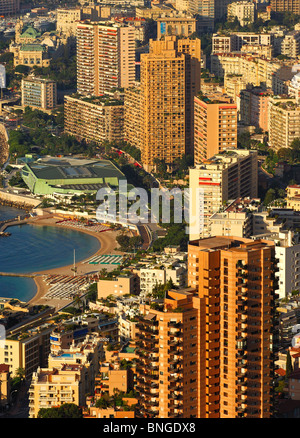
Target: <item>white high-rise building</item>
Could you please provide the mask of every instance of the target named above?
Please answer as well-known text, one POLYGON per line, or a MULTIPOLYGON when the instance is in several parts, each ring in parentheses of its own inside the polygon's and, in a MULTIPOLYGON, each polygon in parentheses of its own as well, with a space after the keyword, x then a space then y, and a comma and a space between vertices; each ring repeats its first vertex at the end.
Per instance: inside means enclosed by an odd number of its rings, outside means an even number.
POLYGON ((195 240, 210 236, 210 217, 215 213, 219 212, 227 201, 243 197, 257 198, 257 181, 258 177, 257 162, 257 151, 237 149, 228 149, 197 165, 193 168, 190 168, 189 177, 190 184, 189 185, 190 190, 189 209, 190 218, 189 223, 190 228, 189 231, 190 240, 195 240))

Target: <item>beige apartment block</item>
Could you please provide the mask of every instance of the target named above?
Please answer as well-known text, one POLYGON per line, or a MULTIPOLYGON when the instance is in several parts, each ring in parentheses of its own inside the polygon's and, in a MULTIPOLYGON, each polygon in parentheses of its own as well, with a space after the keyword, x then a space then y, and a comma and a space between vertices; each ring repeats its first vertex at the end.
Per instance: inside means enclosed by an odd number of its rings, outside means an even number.
POLYGON ((157 39, 169 35, 174 35, 182 37, 190 37, 196 30, 196 18, 192 17, 176 16, 174 17, 161 17, 157 19, 157 39))
POLYGON ((137 5, 135 9, 136 17, 139 18, 143 18, 156 20, 158 18, 162 16, 173 16, 174 14, 174 9, 172 6, 168 6, 165 4, 156 4, 152 3, 151 7, 138 6, 137 5))
POLYGON ((133 274, 131 275, 121 275, 115 278, 102 280, 99 280, 97 284, 98 295, 97 296, 98 300, 102 298, 106 298, 107 296, 112 295, 116 297, 120 297, 124 295, 133 294, 138 294, 139 290, 139 279, 137 275, 133 274))
POLYGON ((292 77, 291 71, 292 73, 293 62, 289 63, 282 63, 281 61, 274 59, 267 59, 257 54, 237 53, 226 53, 222 54, 213 54, 211 57, 211 72, 217 76, 224 77, 231 74, 236 74, 243 75, 245 81, 254 86, 262 86, 272 89, 277 94, 283 94, 288 88, 286 84, 288 80, 292 77))
POLYGON ((132 369, 128 368, 126 369, 122 367, 120 363, 116 361, 112 362, 101 362, 99 370, 99 374, 96 378, 96 399, 97 397, 97 393, 99 397, 107 392, 110 396, 114 395, 115 390, 122 392, 127 393, 133 389, 134 382, 133 373, 132 369))
POLYGON ((45 408, 58 407, 66 403, 71 403, 80 406, 84 406, 86 391, 90 389, 86 384, 84 378, 84 367, 81 365, 74 364, 76 365, 64 365, 59 369, 38 368, 36 372, 32 375, 31 385, 29 389, 29 418, 37 418, 40 409, 45 408))
POLYGON ((190 219, 189 230, 190 240, 206 237, 210 236, 209 223, 210 218, 214 213, 218 213, 221 207, 229 200, 233 200, 246 197, 257 198, 258 179, 257 160, 257 151, 237 149, 229 149, 190 169, 189 177, 190 197, 190 219))
POLYGON ((300 107, 297 103, 297 100, 292 98, 281 96, 275 96, 269 98, 269 113, 268 117, 269 121, 269 146, 275 149, 279 149, 285 147, 290 147, 293 140, 300 137, 300 107))
POLYGON ((39 366, 47 366, 48 360, 48 356, 50 352, 50 335, 53 327, 49 325, 49 327, 39 328, 22 333, 20 332, 13 335, 9 335, 5 340, 3 348, 0 348, 0 362, 9 366, 9 371, 12 377, 15 377, 18 369, 22 367, 25 371, 25 377, 30 378, 35 370, 36 371, 39 366))
POLYGON ((27 77, 26 79, 22 79, 21 86, 21 92, 22 106, 24 109, 27 105, 32 108, 41 110, 50 111, 56 107, 57 103, 57 86, 55 81, 48 79, 33 77, 27 77))
POLYGON ((0 15, 13 15, 18 13, 20 9, 20 0, 1 0, 0 5, 0 15))
POLYGON ((260 205, 260 200, 249 198, 239 198, 232 202, 225 210, 212 215, 209 220, 209 226, 210 236, 230 236, 250 238, 253 233, 252 220, 252 211, 256 211, 256 205, 260 205))
POLYGON ((293 31, 285 35, 285 36, 281 44, 281 54, 285 55, 292 58, 296 58, 299 56, 300 52, 300 32, 298 31, 293 31))
POLYGON ((86 394, 90 394, 94 392, 95 378, 99 370, 99 361, 103 359, 103 343, 98 334, 91 334, 86 337, 84 341, 75 345, 75 342, 67 349, 49 355, 47 368, 39 368, 33 373, 29 390, 29 406, 30 410, 29 414, 30 418, 37 418, 38 413, 40 408, 48 408, 60 406, 64 403, 73 403, 79 406, 84 406, 86 401, 86 394))
POLYGON ((61 32, 65 34, 76 35, 76 33, 77 23, 82 20, 82 9, 78 7, 79 8, 59 8, 56 10, 57 18, 57 23, 56 25, 57 31, 61 32))
MULTIPOLYGON (((224 77, 224 89, 226 94, 231 97, 236 104, 238 104, 241 90, 245 90, 247 87, 247 83, 243 75, 239 74, 226 74, 224 77)), ((238 107, 237 105, 237 109, 239 109, 238 107)))
POLYGON ((119 336, 120 342, 125 343, 123 342, 133 341, 136 339, 137 327, 137 322, 135 317, 130 317, 130 315, 128 316, 123 313, 122 312, 119 316, 118 322, 119 326, 119 336))
POLYGON ((9 365, 1 363, 0 366, 0 407, 2 408, 10 403, 11 399, 11 380, 10 376, 9 365))
POLYGON ((155 159, 164 160, 168 166, 172 166, 175 160, 186 154, 192 154, 193 148, 193 99, 200 89, 201 55, 201 45, 199 39, 177 39, 174 35, 158 41, 151 40, 149 54, 141 54, 141 88, 142 110, 142 161, 146 169, 150 170, 155 168, 155 159))
POLYGON ((194 98, 194 163, 198 164, 205 160, 210 158, 228 148, 237 148, 237 106, 230 97, 220 93, 213 93, 215 94, 203 95, 201 94, 194 98))
POLYGON ((136 148, 141 149, 142 145, 142 118, 141 93, 140 84, 136 82, 135 86, 124 89, 124 140, 136 148))
POLYGON ((77 25, 77 90, 79 94, 88 95, 101 95, 111 91, 117 88, 124 88, 134 85, 135 79, 135 32, 134 27, 119 23, 104 21, 106 22, 91 22, 83 21, 77 25))
POLYGON ((65 132, 80 138, 101 143, 107 140, 110 142, 123 140, 124 112, 124 105, 122 101, 111 96, 107 96, 97 97, 99 96, 86 97, 78 95, 65 96, 64 116, 65 120, 64 126, 65 132))
POLYGON ((212 35, 212 54, 217 53, 226 53, 237 52, 242 50, 247 51, 247 47, 251 47, 252 46, 260 53, 258 49, 260 48, 261 54, 268 53, 272 50, 274 42, 274 35, 270 33, 234 32, 229 33, 228 31, 222 31, 212 35))
POLYGON ((287 208, 290 208, 296 211, 300 211, 300 185, 294 184, 295 185, 291 185, 287 186, 286 192, 286 196, 287 208))
POLYGON ((213 34, 212 39, 212 54, 217 53, 229 53, 233 52, 238 51, 238 39, 237 35, 233 34, 222 34, 216 33, 218 34, 213 34))
POLYGON ((273 47, 268 45, 252 44, 245 44, 241 47, 240 51, 243 53, 256 54, 265 58, 270 59, 272 58, 274 53, 274 49, 273 47))
POLYGON ((250 239, 217 236, 206 239, 190 241, 188 248, 189 285, 198 291, 200 302, 200 315, 198 339, 201 348, 198 368, 200 392, 203 402, 202 418, 216 416, 220 418, 270 418, 272 403, 272 328, 271 317, 274 306, 274 261, 275 243, 263 240, 254 241, 250 239), (263 290, 262 294, 257 291, 263 290))
POLYGON ((256 15, 256 6, 254 2, 250 1, 238 1, 240 2, 236 2, 230 3, 227 7, 227 16, 229 21, 233 21, 236 17, 237 18, 242 27, 250 24, 254 22, 256 15))

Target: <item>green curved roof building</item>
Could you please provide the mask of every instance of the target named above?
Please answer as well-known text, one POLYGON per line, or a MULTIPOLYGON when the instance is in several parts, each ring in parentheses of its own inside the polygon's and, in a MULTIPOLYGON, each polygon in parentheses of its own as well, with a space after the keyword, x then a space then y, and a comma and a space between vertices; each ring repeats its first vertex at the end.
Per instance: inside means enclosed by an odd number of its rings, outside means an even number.
POLYGON ((117 187, 120 180, 126 180, 124 175, 110 160, 89 160, 64 157, 61 158, 53 157, 37 159, 37 161, 26 163, 22 170, 22 178, 33 194, 40 195, 65 194, 95 193, 103 186, 117 187))

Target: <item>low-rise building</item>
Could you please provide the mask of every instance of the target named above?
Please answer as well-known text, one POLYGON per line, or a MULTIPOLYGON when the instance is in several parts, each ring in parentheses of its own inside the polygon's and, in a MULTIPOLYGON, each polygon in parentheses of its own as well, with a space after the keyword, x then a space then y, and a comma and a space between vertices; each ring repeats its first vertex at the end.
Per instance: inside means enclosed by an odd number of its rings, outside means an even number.
POLYGON ((91 394, 94 392, 95 378, 99 369, 99 362, 104 359, 103 344, 102 340, 97 333, 87 336, 82 343, 76 344, 73 342, 69 349, 59 351, 57 354, 50 354, 48 358, 48 368, 39 368, 33 373, 29 390, 29 418, 37 418, 39 410, 42 408, 58 407, 65 403, 72 403, 80 406, 84 406, 86 401, 86 394, 91 394))
POLYGON ((140 268, 138 272, 140 279, 140 292, 142 296, 145 296, 152 293, 155 286, 159 285, 163 285, 171 280, 174 286, 181 288, 185 287, 187 283, 187 275, 186 262, 176 259, 176 257, 164 257, 156 259, 154 263, 150 263, 144 267, 140 268))
POLYGON ((243 199, 238 199, 232 202, 224 211, 213 214, 209 219, 209 228, 211 236, 232 236, 249 238, 253 234, 252 223, 252 212, 256 210, 260 202, 260 199, 242 198, 243 199))
POLYGON ((65 364, 59 369, 38 368, 36 372, 33 373, 31 384, 29 391, 29 418, 37 418, 40 409, 45 408, 58 407, 65 403, 71 403, 80 406, 84 406, 86 391, 90 388, 85 384, 84 373, 84 366, 76 364, 69 365, 65 364))
POLYGON ((296 58, 299 56, 300 52, 300 32, 295 30, 291 32, 290 32, 286 35, 285 36, 281 44, 281 54, 287 56, 291 58, 296 58))
POLYGON ((156 19, 157 25, 157 40, 164 36, 169 35, 177 35, 183 37, 189 37, 196 32, 196 18, 191 16, 176 16, 172 17, 160 17, 156 19))
POLYGON ((133 294, 135 295, 139 293, 139 277, 134 274, 122 274, 115 278, 110 278, 99 280, 97 286, 98 292, 97 299, 105 298, 110 295, 114 295, 116 298, 125 295, 133 294))
POLYGON ((124 92, 124 140, 136 148, 141 149, 142 145, 141 116, 142 118, 141 109, 142 111, 141 100, 141 94, 140 83, 135 83, 137 84, 133 87, 126 88, 124 92))
POLYGON ((3 363, 9 366, 9 371, 12 377, 16 377, 18 369, 22 368, 25 372, 25 377, 26 379, 30 378, 37 369, 39 367, 47 366, 48 360, 48 356, 50 352, 50 335, 53 329, 53 325, 49 324, 45 324, 38 327, 31 328, 23 332, 22 328, 14 333, 8 335, 4 341, 3 348, 0 348, 0 363, 3 363))
POLYGON ((244 124, 254 126, 261 129, 264 131, 268 131, 269 125, 268 121, 269 109, 269 97, 274 95, 271 89, 266 90, 260 87, 252 87, 248 86, 247 89, 240 90, 239 101, 239 111, 240 109, 239 117, 240 121, 244 124))

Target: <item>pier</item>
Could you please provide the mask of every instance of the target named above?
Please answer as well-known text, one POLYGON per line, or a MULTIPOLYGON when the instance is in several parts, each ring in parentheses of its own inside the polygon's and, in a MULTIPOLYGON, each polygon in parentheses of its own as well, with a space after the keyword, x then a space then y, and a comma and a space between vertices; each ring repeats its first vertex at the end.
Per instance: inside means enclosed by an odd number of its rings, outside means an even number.
POLYGON ((27 216, 19 216, 19 217, 0 222, 0 237, 3 236, 10 235, 10 233, 5 233, 5 231, 8 227, 16 225, 28 224, 29 217, 27 216))

